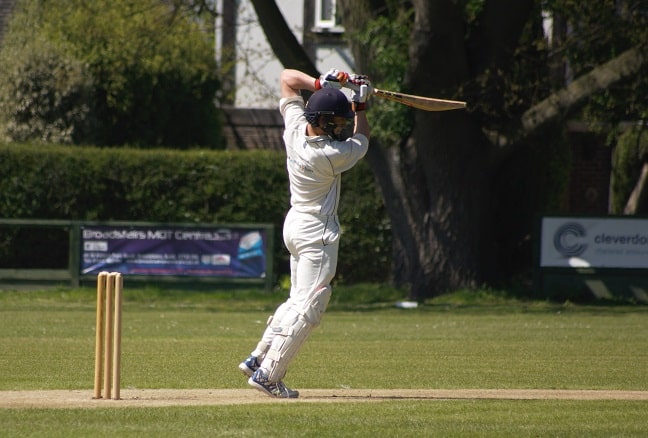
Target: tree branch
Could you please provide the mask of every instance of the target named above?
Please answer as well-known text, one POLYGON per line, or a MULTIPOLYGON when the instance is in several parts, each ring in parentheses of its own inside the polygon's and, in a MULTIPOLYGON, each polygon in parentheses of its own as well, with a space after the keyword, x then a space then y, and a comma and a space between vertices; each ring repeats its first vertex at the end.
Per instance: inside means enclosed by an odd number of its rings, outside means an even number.
POLYGON ((521 122, 524 132, 528 133, 564 113, 584 99, 596 92, 607 88, 614 83, 622 79, 637 73, 647 59, 645 47, 636 46, 604 64, 597 67, 587 74, 578 78, 565 88, 551 95, 528 110, 522 115, 521 122))
POLYGON ((624 209, 624 214, 632 215, 635 214, 645 214, 646 210, 645 205, 648 198, 648 163, 644 163, 642 169, 640 176, 635 187, 632 192, 624 209))
POLYGON ((285 68, 290 68, 300 70, 317 78, 320 74, 315 65, 306 54, 303 48, 287 24, 275 1, 261 0, 251 0, 255 10, 256 14, 271 47, 274 53, 285 68))

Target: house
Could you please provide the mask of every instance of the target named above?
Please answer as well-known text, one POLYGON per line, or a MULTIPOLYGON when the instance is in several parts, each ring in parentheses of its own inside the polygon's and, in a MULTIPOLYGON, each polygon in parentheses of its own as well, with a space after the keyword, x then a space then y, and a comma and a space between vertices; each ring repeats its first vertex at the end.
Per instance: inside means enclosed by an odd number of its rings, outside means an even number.
MULTIPOLYGON (((279 74, 284 67, 274 54, 259 23, 252 3, 248 0, 217 0, 216 9, 219 14, 216 23, 216 57, 222 72, 223 92, 220 101, 224 114, 224 132, 228 149, 242 149, 265 148, 283 150, 282 134, 283 122, 278 111, 279 87, 279 74)), ((336 16, 336 0, 277 0, 276 3, 291 30, 319 71, 324 72, 333 67, 353 72, 352 56, 343 36, 344 30, 336 16)))

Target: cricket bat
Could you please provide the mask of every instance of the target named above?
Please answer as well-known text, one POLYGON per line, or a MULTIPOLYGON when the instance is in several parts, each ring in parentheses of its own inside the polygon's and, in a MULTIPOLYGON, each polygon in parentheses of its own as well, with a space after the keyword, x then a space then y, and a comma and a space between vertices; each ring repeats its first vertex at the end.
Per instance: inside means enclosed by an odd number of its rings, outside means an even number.
POLYGON ((378 89, 374 89, 374 94, 378 97, 400 103, 408 106, 426 111, 445 111, 466 108, 466 103, 467 102, 426 97, 395 92, 378 89))

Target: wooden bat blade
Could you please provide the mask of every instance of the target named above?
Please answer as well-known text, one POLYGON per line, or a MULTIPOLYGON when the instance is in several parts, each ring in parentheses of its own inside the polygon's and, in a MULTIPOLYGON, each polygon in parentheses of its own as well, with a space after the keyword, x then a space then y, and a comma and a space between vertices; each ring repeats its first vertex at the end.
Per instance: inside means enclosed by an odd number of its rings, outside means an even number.
POLYGON ((374 94, 379 97, 406 105, 415 108, 427 111, 445 111, 466 108, 466 102, 425 97, 377 89, 374 89, 374 94))

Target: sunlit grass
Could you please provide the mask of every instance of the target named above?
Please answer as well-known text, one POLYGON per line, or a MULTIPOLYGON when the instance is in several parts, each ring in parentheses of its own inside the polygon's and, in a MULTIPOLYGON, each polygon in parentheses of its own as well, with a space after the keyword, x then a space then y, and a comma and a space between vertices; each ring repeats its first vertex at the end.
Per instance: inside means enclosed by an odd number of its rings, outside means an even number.
MULTIPOLYGON (((648 390, 648 306, 586 306, 522 300, 497 291, 461 292, 426 301, 416 309, 404 310, 393 305, 405 296, 384 286, 360 285, 353 288, 336 288, 336 300, 291 367, 285 381, 296 388, 548 389, 648 390)), ((645 436, 648 432, 645 416, 648 401, 388 400, 379 402, 311 403, 273 404, 270 398, 268 404, 202 407, 70 409, 0 409, 0 423, 8 436, 349 436, 645 436)), ((285 290, 269 294, 252 289, 201 291, 127 287, 124 306, 122 388, 249 388, 236 366, 256 344, 268 316, 285 297, 285 290)), ((93 371, 95 294, 93 288, 69 289, 62 288, 37 291, 1 291, 0 301, 0 390, 81 389, 91 392, 93 371)))

